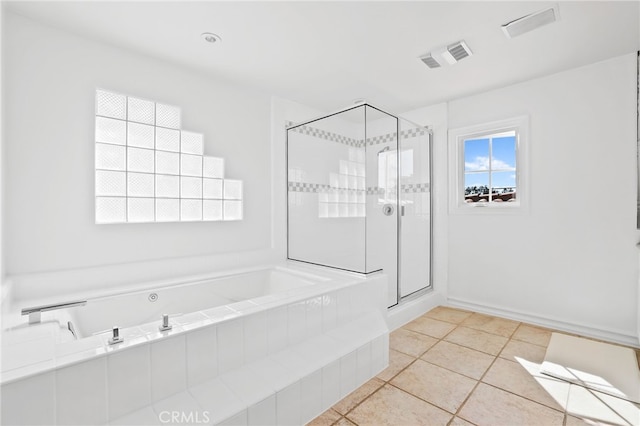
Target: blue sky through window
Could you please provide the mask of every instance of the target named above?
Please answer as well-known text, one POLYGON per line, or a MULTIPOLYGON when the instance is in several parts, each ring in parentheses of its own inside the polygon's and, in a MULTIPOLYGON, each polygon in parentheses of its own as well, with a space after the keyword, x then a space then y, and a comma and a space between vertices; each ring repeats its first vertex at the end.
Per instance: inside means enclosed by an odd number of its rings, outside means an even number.
POLYGON ((493 188, 516 187, 516 139, 515 132, 510 132, 497 135, 491 135, 485 138, 469 139, 464 141, 464 159, 465 165, 464 184, 465 188, 476 186, 489 186, 489 176, 491 173, 491 183, 493 188), (492 153, 490 162, 490 153, 492 153))

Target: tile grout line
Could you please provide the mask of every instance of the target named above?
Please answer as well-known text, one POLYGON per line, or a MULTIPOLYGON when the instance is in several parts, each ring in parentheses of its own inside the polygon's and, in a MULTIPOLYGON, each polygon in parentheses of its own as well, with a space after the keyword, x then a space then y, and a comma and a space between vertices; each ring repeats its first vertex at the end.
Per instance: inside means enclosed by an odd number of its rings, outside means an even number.
MULTIPOLYGON (((399 374, 411 365, 415 363, 415 361, 419 359, 432 365, 435 365, 421 358, 423 356, 439 343, 444 341, 445 342, 455 344, 461 347, 467 348, 467 347, 445 340, 446 336, 447 337, 461 326, 463 322, 473 315, 472 313, 464 319, 457 323, 452 323, 447 321, 441 321, 456 326, 441 337, 439 338, 425 334, 425 333, 417 332, 420 334, 437 339, 437 342, 424 352, 397 374, 393 378, 397 377, 399 374)), ((449 426, 457 416, 457 413, 464 404, 466 400, 473 392, 477 386, 480 381, 473 378, 469 379, 476 380, 476 384, 472 390, 455 413, 451 413, 451 412, 420 397, 408 391, 390 383, 388 384, 394 387, 399 390, 408 394, 430 405, 446 412, 453 415, 448 423, 449 426)), ((454 373, 461 374, 461 373, 436 365, 438 367, 443 368, 454 373)), ((435 319, 431 317, 427 317, 425 318, 435 319)), ((468 349, 476 350, 472 348, 468 348, 468 349)), ((437 319, 436 320, 440 321, 442 320, 437 319)), ((485 352, 479 351, 477 351, 483 353, 485 352)), ((465 377, 469 376, 463 375, 465 377)), ((391 378, 389 382, 392 380, 391 378)))
MULTIPOLYGON (((481 382, 486 385, 491 386, 495 388, 522 398, 524 399, 551 409, 564 414, 565 420, 567 416, 566 407, 566 403, 562 410, 552 407, 534 400, 523 395, 518 394, 509 390, 484 382, 481 382)), ((514 337, 518 329, 519 329, 524 325, 530 325, 526 323, 520 322, 518 326, 514 331, 509 339, 505 345, 501 350, 497 356, 496 360, 498 359, 506 347, 510 342, 514 341, 514 337)), ((538 345, 534 343, 528 342, 523 340, 515 339, 516 342, 522 342, 534 345, 543 348, 546 350, 547 346, 538 345)), ((556 330, 546 329, 551 332, 556 332, 556 330)), ((486 372, 485 373, 479 381, 483 381, 482 380, 486 374, 486 372)), ((511 360, 504 358, 500 358, 504 360, 509 361, 511 360)), ((565 421, 563 421, 564 426, 565 421)), ((491 366, 487 371, 488 372, 491 366)))
MULTIPOLYGON (((439 406, 416 395, 405 389, 403 389, 389 382, 389 385, 418 399, 434 407, 452 415, 451 420, 447 423, 449 426, 458 415, 457 414, 468 398, 472 394, 479 382, 479 380, 474 378, 469 378, 476 381, 475 385, 458 409, 453 413, 439 406)), ((433 345, 411 363, 405 367, 405 369, 416 362, 419 358, 422 361, 461 375, 461 373, 431 363, 421 358, 423 356, 439 343, 443 341, 449 343, 455 344, 455 343, 444 340, 447 336, 455 331, 462 324, 460 323, 449 332, 443 336, 433 345)), ((458 346, 474 350, 476 349, 456 344, 458 346)), ((403 370, 393 377, 394 378, 398 376, 403 370)), ((493 363, 487 368, 487 372, 493 363)), ((498 356, 494 356, 494 362, 497 357, 498 356)), ((479 352, 485 354, 484 352, 478 351, 479 352)), ((467 419, 462 419, 469 422, 467 419)), ((492 356, 494 355, 488 354, 486 354, 492 356)), ((463 375, 465 377, 469 376, 463 375)))
MULTIPOLYGON (((383 382, 383 384, 377 388, 370 394, 365 397, 359 402, 354 405, 351 409, 347 410, 344 414, 340 413, 342 417, 346 418, 353 423, 356 423, 351 420, 347 418, 347 415, 357 408, 360 405, 370 397, 379 391, 387 382, 384 381, 380 379, 377 379, 383 382)), ((346 397, 341 400, 341 401, 348 397, 348 394, 346 397)), ((374 376, 375 379, 378 376, 374 376)), ((337 412, 338 411, 334 409, 334 411, 336 411, 337 412)), ((364 386, 364 384, 360 386, 364 386)), ((337 403, 333 405, 335 406, 337 403)), ((369 380, 373 380, 373 377, 372 379, 369 380)))
MULTIPOLYGON (((509 342, 513 341, 513 333, 512 336, 503 347, 499 353, 495 356, 494 360, 481 377, 481 378, 477 380, 476 386, 472 390, 456 412, 456 417, 461 409, 462 409, 468 400, 475 391, 480 383, 502 391, 521 398, 531 402, 564 414, 565 420, 567 415, 566 408, 560 410, 541 403, 525 396, 503 388, 491 384, 483 381, 486 375, 493 366, 498 359, 502 359, 508 361, 504 358, 501 358, 500 355, 509 342)), ((520 325, 516 328, 518 328, 524 323, 520 323, 520 325)), ((466 422, 467 420, 463 418, 466 422)))
POLYGON ((353 407, 349 410, 343 415, 342 414, 342 418, 344 418, 357 426, 359 424, 347 417, 348 413, 349 414, 353 411, 359 406, 383 388, 383 387, 388 383, 383 381, 383 384, 379 387, 373 392, 369 395, 367 396, 359 402, 353 407))
MULTIPOLYGON (((418 360, 434 365, 425 360, 421 358, 423 356, 439 343, 443 341, 446 337, 457 329, 460 324, 457 324, 454 328, 444 335, 439 338, 432 336, 427 335, 423 333, 417 332, 420 334, 437 339, 437 341, 425 351, 417 357, 409 364, 391 379, 389 380, 388 384, 402 392, 406 393, 434 407, 452 415, 451 420, 446 424, 450 424, 457 415, 431 402, 426 400, 419 396, 414 394, 406 389, 403 389, 392 383, 390 383, 392 379, 396 377, 412 365, 418 360)), ((436 366, 442 368, 444 367, 436 366)), ((454 371, 446 369, 449 371, 454 371)), ((459 374, 461 373, 453 372, 459 374)))
MULTIPOLYGON (((495 363, 500 357, 500 355, 511 340, 516 331, 522 323, 518 321, 518 324, 511 333, 506 342, 501 349, 496 355, 488 354, 494 357, 491 363, 485 370, 483 374, 476 380, 476 384, 458 408, 451 421, 457 417, 462 419, 471 423, 470 421, 464 418, 459 416, 459 414, 462 409, 478 387, 480 383, 485 383, 481 381, 486 375, 495 363)), ((470 349, 472 349, 462 345, 458 345, 458 346, 470 349)), ((461 322, 458 326, 462 326, 461 322)), ((484 353, 486 352, 479 351, 478 352, 484 353)), ((458 343, 450 342, 454 344, 458 343)))
MULTIPOLYGON (((413 355, 407 354, 396 349, 390 348, 400 353, 414 358, 413 360, 391 377, 387 380, 380 379, 377 375, 375 377, 382 381, 384 383, 373 392, 358 403, 351 409, 340 418, 343 417, 349 421, 350 421, 358 426, 356 422, 347 417, 348 413, 349 414, 359 406, 375 394, 379 392, 386 384, 417 398, 416 396, 405 390, 399 388, 391 383, 391 381, 403 372, 417 361, 423 355, 427 352, 441 340, 440 338, 439 340, 418 356, 414 357, 413 355)), ((402 329, 413 332, 413 330, 404 329, 404 325, 397 330, 402 329)), ((335 425, 339 420, 334 423, 335 425)), ((424 334, 418 332, 418 334, 424 334)), ((430 337, 434 336, 427 336, 430 337)))
MULTIPOLYGON (((460 412, 474 393, 478 387, 480 383, 485 383, 482 380, 493 366, 504 348, 509 342, 512 338, 509 338, 500 351, 495 355, 493 360, 482 375, 476 381, 475 385, 464 400, 462 402, 454 414, 454 418, 458 417, 466 421, 470 421, 464 418, 459 416, 460 412)), ((519 325, 515 328, 519 328, 519 325)), ((515 333, 515 331, 511 334, 515 333)))

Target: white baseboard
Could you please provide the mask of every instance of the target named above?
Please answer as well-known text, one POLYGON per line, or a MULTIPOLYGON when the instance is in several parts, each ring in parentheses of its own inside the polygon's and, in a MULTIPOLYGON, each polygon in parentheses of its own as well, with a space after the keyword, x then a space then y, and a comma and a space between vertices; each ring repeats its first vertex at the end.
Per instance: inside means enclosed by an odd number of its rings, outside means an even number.
POLYGON ((390 331, 392 331, 420 316, 430 310, 438 306, 445 304, 445 298, 442 293, 435 291, 430 291, 420 296, 409 300, 403 301, 398 305, 388 310, 387 315, 387 324, 390 331))
POLYGON ((496 306, 480 304, 467 300, 450 296, 447 300, 447 305, 472 311, 501 317, 557 330, 625 345, 636 347, 640 347, 638 337, 632 334, 627 334, 622 332, 568 322, 560 319, 540 316, 532 313, 517 311, 496 306))

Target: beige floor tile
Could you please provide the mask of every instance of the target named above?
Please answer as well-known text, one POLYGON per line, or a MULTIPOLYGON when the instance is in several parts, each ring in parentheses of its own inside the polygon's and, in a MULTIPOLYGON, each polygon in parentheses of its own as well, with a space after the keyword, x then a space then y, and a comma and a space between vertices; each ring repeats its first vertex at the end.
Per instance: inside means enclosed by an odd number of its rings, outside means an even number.
POLYGON ((344 415, 353 409, 358 404, 382 386, 385 382, 377 378, 373 378, 337 403, 332 408, 339 413, 344 415))
POLYGON ((430 404, 387 384, 368 398, 347 415, 348 419, 360 426, 375 425, 423 425, 427 424, 435 426, 441 425, 445 426, 451 419, 452 415, 430 404))
POLYGON ((450 426, 474 426, 473 424, 463 419, 458 417, 454 417, 454 418, 449 425, 450 426))
POLYGON ((307 424, 307 426, 328 426, 332 425, 341 418, 340 414, 334 410, 330 408, 319 416, 317 417, 307 424))
POLYGON ((520 323, 515 321, 486 315, 477 313, 472 314, 460 324, 466 327, 471 328, 506 337, 510 337, 514 332, 520 323))
POLYGON ((477 330, 460 326, 444 338, 445 340, 454 343, 493 355, 497 355, 509 340, 505 337, 496 335, 477 330))
POLYGON ((414 395, 452 413, 455 413, 476 385, 477 381, 437 366, 433 365, 421 360, 418 360, 393 379, 390 383, 400 388, 405 391, 414 395))
POLYGON ((414 320, 403 326, 403 328, 417 332, 440 339, 456 328, 457 325, 422 316, 414 320))
POLYGON ((335 426, 355 426, 355 424, 347 419, 347 418, 342 417, 339 421, 335 423, 335 426))
POLYGON ((520 363, 498 358, 481 381, 529 399, 557 410, 563 411, 568 397, 570 383, 554 379, 540 373, 538 364, 524 362, 520 363))
POLYGON ((390 349, 389 356, 389 366, 375 377, 380 378, 378 379, 385 381, 389 381, 402 370, 415 360, 415 358, 400 352, 390 349))
POLYGON ((462 310, 443 306, 438 306, 425 314, 425 316, 439 320, 456 324, 460 323, 472 314, 472 312, 462 310))
POLYGON ((545 406, 485 384, 480 383, 466 402, 458 414, 462 418, 480 426, 511 425, 531 425, 562 426, 564 419, 564 414, 545 406))
POLYGON ((547 347, 551 336, 551 331, 546 329, 541 328, 525 324, 521 324, 515 332, 512 337, 513 339, 523 341, 545 347, 547 347))
POLYGON ((445 341, 440 341, 425 353, 421 358, 422 359, 431 363, 454 371, 477 380, 479 380, 494 360, 494 356, 452 343, 445 341))
POLYGON ((437 342, 437 339, 415 332, 401 328, 394 331, 390 334, 390 347, 393 349, 415 357, 419 357, 437 342))
POLYGON ((511 339, 503 349, 499 356, 502 358, 514 361, 518 358, 537 363, 543 363, 546 352, 546 348, 542 346, 536 345, 522 341, 511 339))

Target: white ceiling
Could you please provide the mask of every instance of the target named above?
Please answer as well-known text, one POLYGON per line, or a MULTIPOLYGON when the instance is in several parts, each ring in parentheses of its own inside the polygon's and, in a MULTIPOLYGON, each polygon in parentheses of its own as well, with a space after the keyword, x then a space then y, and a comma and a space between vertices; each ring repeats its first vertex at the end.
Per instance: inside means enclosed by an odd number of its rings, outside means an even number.
POLYGON ((82 35, 206 72, 213 77, 229 80, 328 111, 344 107, 359 97, 397 113, 591 63, 638 50, 640 46, 640 10, 638 1, 534 2, 436 1, 276 2, 184 2, 50 2, 3 2, 9 10, 82 35), (501 31, 502 24, 553 5, 558 5, 560 21, 510 40, 501 31), (429 69, 417 58, 428 51, 463 39, 475 54, 448 68, 429 69), (201 32, 214 32, 222 37, 222 43, 208 44, 200 39, 201 32))

